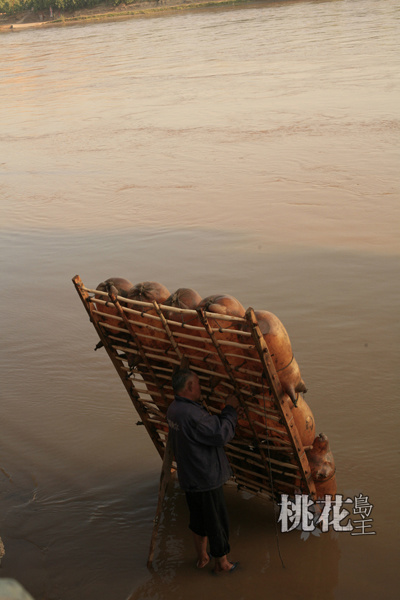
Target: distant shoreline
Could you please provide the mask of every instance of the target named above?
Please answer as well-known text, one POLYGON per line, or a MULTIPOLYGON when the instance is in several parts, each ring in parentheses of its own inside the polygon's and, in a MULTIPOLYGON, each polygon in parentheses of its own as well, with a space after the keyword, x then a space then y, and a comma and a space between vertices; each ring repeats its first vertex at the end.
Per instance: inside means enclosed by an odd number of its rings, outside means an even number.
POLYGON ((52 19, 47 11, 33 13, 29 12, 11 17, 0 17, 0 32, 10 32, 19 31, 31 28, 43 28, 101 22, 109 22, 134 18, 141 18, 174 14, 184 11, 205 9, 205 8, 237 6, 246 4, 251 5, 257 4, 256 0, 209 0, 205 1, 177 0, 164 0, 163 4, 151 0, 140 3, 115 7, 104 4, 91 9, 82 9, 70 12, 61 13, 57 10, 52 19))

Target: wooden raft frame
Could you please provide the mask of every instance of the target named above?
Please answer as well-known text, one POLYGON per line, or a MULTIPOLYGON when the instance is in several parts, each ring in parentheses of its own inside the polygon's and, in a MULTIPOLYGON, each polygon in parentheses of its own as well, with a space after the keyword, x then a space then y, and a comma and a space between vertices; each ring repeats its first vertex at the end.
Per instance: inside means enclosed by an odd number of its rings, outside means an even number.
MULTIPOLYGON (((173 371, 182 364, 188 364, 199 377, 205 406, 211 414, 219 414, 227 394, 234 394, 238 397, 247 421, 245 427, 238 424, 235 437, 225 448, 233 473, 233 478, 238 487, 277 502, 281 493, 302 493, 316 499, 315 485, 311 477, 311 470, 290 408, 287 402, 266 343, 259 328, 253 309, 249 307, 244 318, 221 315, 200 310, 188 310, 128 299, 117 295, 117 290, 112 286, 107 293, 85 287, 78 274, 72 280, 80 298, 100 338, 99 346, 104 346, 163 462, 155 529, 152 536, 155 540, 163 498, 174 458, 167 443, 168 431, 165 414, 174 397, 171 381, 173 371), (234 322, 247 323, 247 331, 235 331, 241 342, 226 340, 233 331, 229 327, 234 322), (236 349, 242 353, 251 350, 252 358, 246 358, 247 368, 231 364, 232 358, 237 358, 236 349), (166 311, 180 313, 183 324, 165 318, 166 311), (185 324, 185 320, 193 319, 194 314, 198 317, 196 325, 185 324), (229 320, 228 328, 223 328, 224 322, 229 320), (209 325, 217 320, 218 327, 209 325), (114 313, 110 318, 110 306, 114 313), (248 368, 249 360, 253 367, 248 368)), ((148 565, 151 565, 154 543, 150 552, 148 565)))

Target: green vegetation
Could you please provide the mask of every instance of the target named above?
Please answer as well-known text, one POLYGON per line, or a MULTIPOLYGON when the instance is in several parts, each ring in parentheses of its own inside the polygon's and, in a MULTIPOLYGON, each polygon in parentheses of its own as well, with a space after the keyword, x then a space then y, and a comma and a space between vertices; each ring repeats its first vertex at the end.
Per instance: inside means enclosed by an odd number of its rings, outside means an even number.
MULTIPOLYGON (((0 0, 0 13, 4 13, 11 15, 32 10, 35 12, 45 12, 49 11, 50 7, 55 11, 72 11, 82 9, 92 8, 101 4, 104 4, 104 0, 0 0)), ((107 0, 107 3, 111 5, 116 6, 122 3, 127 4, 133 4, 136 0, 107 0)))
POLYGON ((101 20, 114 19, 118 16, 126 17, 131 16, 147 16, 172 11, 184 11, 194 9, 203 9, 215 6, 216 2, 220 6, 230 6, 245 3, 253 0, 190 0, 190 2, 184 2, 178 0, 175 6, 160 4, 153 6, 136 6, 144 0, 0 0, 0 13, 4 17, 0 21, 7 22, 8 17, 22 23, 29 23, 29 11, 34 15, 33 24, 43 19, 48 24, 71 24, 77 22, 91 22, 101 20), (107 6, 116 7, 122 4, 123 10, 115 13, 111 7, 108 12, 107 6), (75 15, 75 11, 84 11, 86 9, 94 9, 86 13, 81 12, 75 15), (54 18, 49 21, 51 7, 54 18), (25 20, 28 14, 28 21, 25 20))

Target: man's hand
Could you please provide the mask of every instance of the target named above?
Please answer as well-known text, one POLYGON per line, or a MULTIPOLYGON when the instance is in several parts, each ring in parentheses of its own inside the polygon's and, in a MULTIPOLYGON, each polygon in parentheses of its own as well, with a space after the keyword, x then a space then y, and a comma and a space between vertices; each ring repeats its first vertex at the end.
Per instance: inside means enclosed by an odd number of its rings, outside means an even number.
POLYGON ((237 397, 233 395, 229 395, 226 399, 226 405, 232 406, 238 413, 239 416, 243 416, 243 412, 244 412, 239 401, 237 397))
POLYGON ((229 395, 226 399, 226 405, 229 405, 236 409, 238 409, 240 405, 239 401, 237 397, 233 395, 229 395))

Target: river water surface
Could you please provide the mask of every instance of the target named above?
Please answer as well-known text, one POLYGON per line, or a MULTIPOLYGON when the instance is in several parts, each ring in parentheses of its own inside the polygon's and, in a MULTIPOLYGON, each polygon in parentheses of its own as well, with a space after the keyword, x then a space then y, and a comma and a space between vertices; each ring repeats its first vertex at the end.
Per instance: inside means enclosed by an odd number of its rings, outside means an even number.
POLYGON ((399 204, 400 62, 398 49, 400 12, 397 0, 334 0, 323 2, 276 2, 113 23, 11 33, 0 36, 0 109, 2 378, 0 416, 0 533, 6 549, 0 576, 17 578, 38 600, 99 600, 211 598, 256 600, 267 598, 380 599, 397 597, 398 500, 399 280, 399 204), (169 491, 152 573, 145 568, 156 503, 160 460, 104 351, 93 352, 97 339, 70 281, 77 272, 90 288, 110 276, 160 281, 171 290, 192 286, 203 296, 220 292, 235 295, 244 305, 275 312, 285 324, 309 392, 306 398, 314 414, 318 432, 327 433, 336 461, 339 490, 348 497, 364 494, 373 506, 370 535, 353 536, 344 532, 303 538, 300 531, 277 535, 270 503, 226 487, 232 530, 232 558, 242 564, 234 576, 216 578, 195 568, 184 498, 176 485, 169 491))

